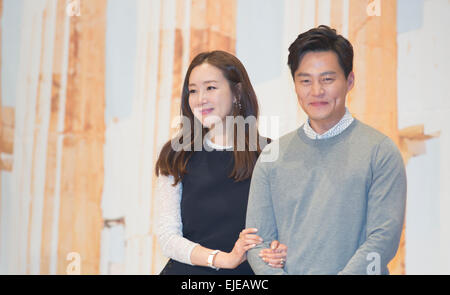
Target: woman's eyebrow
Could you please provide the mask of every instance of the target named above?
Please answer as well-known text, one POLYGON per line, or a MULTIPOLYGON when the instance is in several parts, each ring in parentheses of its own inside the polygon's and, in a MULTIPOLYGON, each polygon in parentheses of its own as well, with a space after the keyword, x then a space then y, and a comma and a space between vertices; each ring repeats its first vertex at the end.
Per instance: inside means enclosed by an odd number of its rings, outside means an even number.
POLYGON ((213 80, 206 80, 208 81, 204 81, 203 84, 206 84, 214 82, 216 83, 219 81, 213 80))
MULTIPOLYGON (((206 81, 205 81, 201 84, 206 84, 215 82, 215 83, 219 82, 215 80, 208 80, 206 81)), ((189 87, 194 86, 198 86, 194 83, 192 83, 188 84, 189 87)))

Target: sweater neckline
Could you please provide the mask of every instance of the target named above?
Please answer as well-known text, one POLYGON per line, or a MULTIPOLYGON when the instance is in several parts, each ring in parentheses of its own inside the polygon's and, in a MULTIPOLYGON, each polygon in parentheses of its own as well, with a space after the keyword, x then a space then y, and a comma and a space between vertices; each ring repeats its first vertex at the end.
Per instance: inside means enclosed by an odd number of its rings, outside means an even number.
POLYGON ((209 137, 205 137, 205 142, 212 148, 218 150, 224 150, 231 149, 234 147, 232 146, 225 146, 217 144, 213 142, 212 141, 209 137))

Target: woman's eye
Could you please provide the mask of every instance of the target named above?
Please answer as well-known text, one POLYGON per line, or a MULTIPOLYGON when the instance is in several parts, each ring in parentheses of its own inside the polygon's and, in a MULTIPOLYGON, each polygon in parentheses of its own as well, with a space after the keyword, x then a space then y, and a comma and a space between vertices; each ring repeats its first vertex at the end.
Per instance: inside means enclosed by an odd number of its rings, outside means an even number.
POLYGON ((192 94, 196 92, 196 90, 194 89, 192 89, 188 91, 190 92, 188 93, 192 94))
POLYGON ((209 86, 208 85, 207 90, 212 90, 217 88, 213 86, 209 86))

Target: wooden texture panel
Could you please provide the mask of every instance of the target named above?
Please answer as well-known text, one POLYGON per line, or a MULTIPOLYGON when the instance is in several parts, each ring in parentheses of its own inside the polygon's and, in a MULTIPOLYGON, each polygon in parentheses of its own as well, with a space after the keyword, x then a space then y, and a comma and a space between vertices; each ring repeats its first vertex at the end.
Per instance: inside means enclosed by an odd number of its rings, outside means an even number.
POLYGON ((331 3, 331 7, 330 26, 333 28, 339 33, 342 34, 343 24, 343 0, 332 0, 331 3))
MULTIPOLYGON (((398 114, 397 105, 397 62, 396 1, 381 1, 381 16, 368 16, 366 10, 370 1, 350 0, 349 39, 353 44, 355 53, 354 64, 354 70, 356 78, 355 86, 349 95, 347 103, 352 114, 357 118, 387 135, 399 146, 398 114)), ((405 274, 405 268, 404 261, 405 249, 404 228, 402 235, 398 252, 389 265, 390 273, 395 274, 405 274)))
POLYGON ((97 0, 81 6, 81 16, 70 17, 70 34, 67 90, 65 109, 64 134, 61 169, 61 182, 58 241, 58 260, 57 273, 64 274, 68 263, 66 259, 67 254, 71 252, 78 252, 81 257, 81 274, 99 274, 100 242, 102 225, 101 210, 100 206, 103 183, 103 150, 105 126, 104 120, 105 98, 104 88, 105 62, 106 0, 97 0))
MULTIPOLYGON (((164 24, 165 20, 161 20, 161 27, 159 39, 158 82, 156 99, 154 104, 156 109, 160 110, 164 107, 165 95, 164 89, 169 81, 172 88, 170 96, 170 111, 168 120, 161 120, 165 114, 161 112, 156 114, 155 127, 153 139, 154 152, 153 163, 155 163, 159 145, 173 135, 176 129, 170 128, 170 124, 176 116, 180 115, 181 94, 183 79, 189 63, 198 53, 205 51, 222 50, 235 54, 236 28, 236 0, 221 0, 217 1, 197 0, 188 1, 176 0, 175 5, 175 28, 169 28, 164 24), (168 81, 164 74, 167 66, 171 67, 172 80, 168 81), (172 52, 168 54, 163 49, 168 47, 164 42, 173 42, 172 52), (161 135, 165 133, 163 128, 170 129, 167 138, 161 135)), ((157 256, 161 255, 156 239, 153 239, 152 264, 151 272, 155 274, 159 261, 157 256)), ((154 194, 155 182, 156 178, 152 178, 152 197, 154 194)), ((149 217, 154 225, 154 209, 149 217)), ((152 209, 156 206, 152 198, 152 209)), ((163 4, 162 9, 169 8, 163 4)), ((168 13, 163 10, 162 14, 168 13)))
MULTIPOLYGON (((186 54, 188 57, 189 48, 185 47, 186 43, 186 39, 189 40, 189 31, 185 24, 189 24, 186 19, 187 17, 185 12, 187 9, 185 1, 181 0, 177 0, 176 5, 176 22, 174 46, 173 76, 172 85, 171 114, 170 115, 171 121, 177 116, 181 115, 180 109, 181 105, 181 99, 182 85, 186 69, 184 67, 186 54)), ((176 131, 176 128, 171 128, 170 133, 170 137, 172 137, 176 131)))
MULTIPOLYGON (((2 77, 1 73, 2 65, 2 26, 3 20, 2 22, 3 16, 3 0, 0 0, 0 214, 1 216, 2 208, 2 182, 1 171, 3 166, 1 158, 3 151, 2 145, 3 139, 3 119, 2 110, 3 109, 2 102, 2 77)), ((0 217, 0 237, 2 237, 2 227, 1 220, 2 220, 0 217)))
POLYGON ((201 0, 192 0, 191 17, 191 48, 190 53, 191 59, 201 52, 213 50, 223 50, 231 53, 235 53, 236 27, 236 0, 219 0, 215 1, 201 0))
POLYGON ((64 74, 63 67, 67 52, 64 51, 66 38, 65 39, 67 17, 66 14, 66 3, 63 1, 58 1, 56 10, 55 39, 53 61, 51 100, 47 149, 46 175, 45 182, 43 217, 42 239, 41 250, 41 259, 40 274, 51 274, 51 267, 52 245, 54 233, 54 224, 59 215, 55 214, 56 184, 58 171, 57 167, 58 163, 58 141, 61 136, 59 132, 59 123, 63 102, 64 98, 61 89, 63 81, 62 80, 64 74))

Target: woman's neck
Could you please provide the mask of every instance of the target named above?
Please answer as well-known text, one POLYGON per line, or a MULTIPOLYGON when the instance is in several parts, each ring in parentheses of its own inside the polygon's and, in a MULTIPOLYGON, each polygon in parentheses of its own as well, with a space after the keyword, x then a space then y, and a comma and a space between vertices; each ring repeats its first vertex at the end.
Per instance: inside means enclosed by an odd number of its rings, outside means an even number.
POLYGON ((231 126, 227 126, 227 128, 214 128, 214 127, 208 132, 208 136, 212 143, 213 143, 220 146, 225 146, 230 147, 228 146, 233 146, 233 140, 229 134, 232 134, 231 126))

